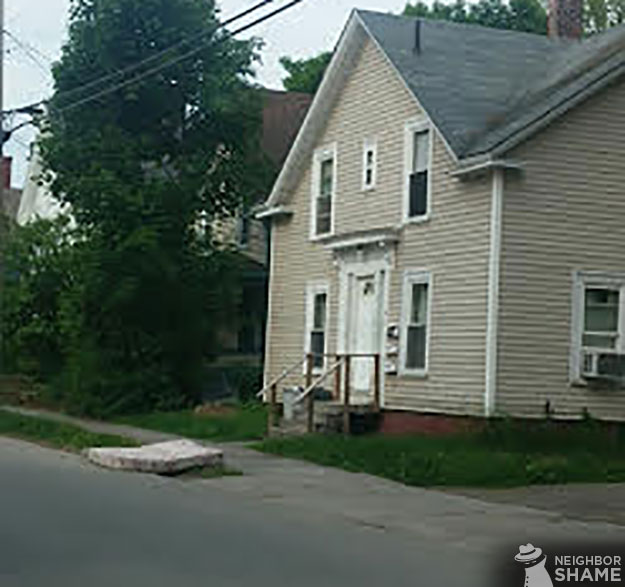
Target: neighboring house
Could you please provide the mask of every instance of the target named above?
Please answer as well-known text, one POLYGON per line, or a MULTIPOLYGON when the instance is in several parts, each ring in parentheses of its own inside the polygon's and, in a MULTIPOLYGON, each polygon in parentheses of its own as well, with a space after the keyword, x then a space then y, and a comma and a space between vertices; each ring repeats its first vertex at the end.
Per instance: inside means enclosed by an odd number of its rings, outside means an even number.
MULTIPOLYGON (((359 11, 351 15, 317 95, 262 213, 272 221, 271 268, 265 370, 266 384, 300 361, 306 352, 328 355, 314 357, 315 373, 322 374, 334 365, 334 353, 380 353, 384 358, 381 380, 381 403, 385 419, 405 419, 408 413, 429 414, 575 418, 585 414, 604 419, 625 420, 625 388, 618 383, 625 343, 625 28, 619 27, 582 41, 566 37, 579 33, 579 2, 552 1, 550 27, 560 38, 359 11)), ((374 374, 370 360, 352 359, 350 386, 353 396, 370 401, 374 374)), ((302 385, 301 367, 279 386, 302 385)))
POLYGON ((59 201, 53 197, 47 185, 42 180, 42 173, 43 171, 37 143, 33 143, 29 160, 26 177, 21 200, 16 219, 18 224, 23 226, 38 219, 49 220, 54 219, 64 212, 69 214, 69 205, 63 207, 59 201))
MULTIPOLYGON (((223 372, 213 379, 217 382, 215 392, 221 387, 229 385, 228 366, 262 366, 267 303, 268 259, 268 228, 265 222, 255 219, 253 209, 268 196, 261 192, 251 197, 247 208, 238 212, 233 218, 220 219, 212 228, 218 233, 220 242, 236 247, 243 257, 244 266, 240 309, 230 326, 221 333, 220 338, 224 353, 215 364, 215 368, 223 372)), ((281 168, 310 106, 313 97, 304 93, 279 91, 263 89, 263 125, 261 139, 261 149, 276 170, 281 168)))
POLYGON ((2 191, 0 194, 0 211, 4 216, 12 221, 15 221, 20 203, 22 192, 21 190, 11 187, 11 178, 12 158, 8 157, 2 157, 2 191))

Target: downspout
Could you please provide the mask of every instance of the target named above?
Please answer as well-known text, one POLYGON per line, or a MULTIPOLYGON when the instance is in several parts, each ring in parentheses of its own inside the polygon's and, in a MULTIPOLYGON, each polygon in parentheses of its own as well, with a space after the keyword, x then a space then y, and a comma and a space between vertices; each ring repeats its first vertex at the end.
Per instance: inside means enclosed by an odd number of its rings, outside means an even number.
POLYGON ((263 357, 262 361, 263 365, 263 386, 267 385, 270 379, 270 363, 269 359, 270 347, 270 341, 272 309, 272 287, 274 276, 274 253, 273 249, 274 243, 274 227, 272 218, 263 219, 263 223, 267 239, 266 264, 268 275, 266 282, 266 298, 265 333, 264 335, 262 353, 263 357))
POLYGON ((498 328, 501 246, 502 217, 504 182, 504 170, 500 168, 493 169, 492 182, 490 229, 489 269, 488 288, 486 348, 486 362, 484 412, 485 417, 492 417, 496 411, 497 372, 498 354, 498 328))

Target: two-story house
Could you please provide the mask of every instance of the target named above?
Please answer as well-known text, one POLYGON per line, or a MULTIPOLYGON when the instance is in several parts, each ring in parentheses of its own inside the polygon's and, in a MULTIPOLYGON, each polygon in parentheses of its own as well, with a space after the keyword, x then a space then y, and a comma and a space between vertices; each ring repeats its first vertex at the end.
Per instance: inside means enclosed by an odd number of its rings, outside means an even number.
MULTIPOLYGON (((269 382, 313 352, 315 375, 329 369, 336 355, 352 354, 349 388, 355 398, 371 399, 373 362, 358 354, 382 355, 381 400, 385 422, 422 414, 576 418, 585 414, 604 419, 625 419, 625 391, 620 384, 625 337, 625 30, 622 26, 581 41, 581 5, 575 0, 554 0, 551 7, 550 37, 362 11, 353 12, 339 41, 329 68, 261 216, 273 221, 265 378, 269 382)), ((281 382, 281 387, 302 384, 301 367, 281 382)))

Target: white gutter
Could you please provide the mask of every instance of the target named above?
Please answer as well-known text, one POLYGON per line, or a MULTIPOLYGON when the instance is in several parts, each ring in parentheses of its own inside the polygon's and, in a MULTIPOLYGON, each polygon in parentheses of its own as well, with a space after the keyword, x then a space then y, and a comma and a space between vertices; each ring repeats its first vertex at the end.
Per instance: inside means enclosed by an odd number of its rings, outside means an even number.
POLYGON ((498 325, 500 274, 502 219, 502 214, 504 191, 504 169, 496 167, 493 171, 492 198, 491 203, 489 271, 487 313, 486 354, 484 413, 487 418, 495 415, 496 407, 497 374, 498 352, 498 325))
POLYGON ((293 211, 285 207, 281 206, 278 206, 259 210, 254 216, 255 218, 259 220, 271 218, 279 216, 288 216, 293 214, 293 211))
POLYGON ((450 176, 460 178, 492 169, 509 169, 520 170, 524 167, 522 163, 514 161, 501 159, 487 159, 472 164, 468 164, 450 173, 450 176))

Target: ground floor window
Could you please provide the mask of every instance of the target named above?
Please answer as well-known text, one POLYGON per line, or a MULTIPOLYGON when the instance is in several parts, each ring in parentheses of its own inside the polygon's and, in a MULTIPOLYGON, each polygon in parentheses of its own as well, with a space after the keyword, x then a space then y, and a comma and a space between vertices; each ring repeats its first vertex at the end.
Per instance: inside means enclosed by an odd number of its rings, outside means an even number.
POLYGON ((576 275, 574 292, 573 311, 572 365, 574 378, 608 375, 611 368, 616 368, 621 361, 617 359, 617 355, 625 353, 625 275, 597 273, 593 272, 581 272, 576 275), (612 360, 611 355, 616 361, 612 360))
POLYGON ((327 334, 328 314, 328 288, 327 284, 310 284, 307 289, 306 322, 306 352, 314 354, 313 365, 315 371, 322 371, 326 362, 324 356, 327 352, 327 344, 328 338, 327 334))
POLYGON ((404 279, 400 344, 400 372, 406 374, 423 375, 427 373, 429 358, 429 342, 431 295, 431 277, 428 271, 410 271, 405 274, 404 279))

